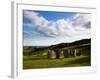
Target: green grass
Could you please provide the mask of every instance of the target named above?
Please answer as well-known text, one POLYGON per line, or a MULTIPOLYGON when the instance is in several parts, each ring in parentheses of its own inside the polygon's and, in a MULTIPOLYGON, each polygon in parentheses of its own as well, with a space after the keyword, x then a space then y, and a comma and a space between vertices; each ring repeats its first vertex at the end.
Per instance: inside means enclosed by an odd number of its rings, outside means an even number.
POLYGON ((49 68, 64 67, 75 67, 86 66, 90 66, 90 58, 87 56, 79 56, 70 58, 58 59, 47 59, 47 57, 45 56, 41 56, 37 55, 39 56, 24 56, 23 61, 23 69, 29 69, 44 68, 49 68))

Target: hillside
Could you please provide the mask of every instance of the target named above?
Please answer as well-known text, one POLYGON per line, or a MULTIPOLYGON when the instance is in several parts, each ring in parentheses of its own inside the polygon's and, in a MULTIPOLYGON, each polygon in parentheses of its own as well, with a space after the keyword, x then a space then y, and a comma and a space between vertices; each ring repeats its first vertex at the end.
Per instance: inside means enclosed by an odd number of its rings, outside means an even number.
POLYGON ((45 47, 41 46, 43 47, 39 46, 41 47, 33 46, 24 46, 23 49, 24 53, 23 51, 23 55, 28 55, 41 54, 48 51, 48 50, 53 49, 59 49, 72 47, 70 48, 76 48, 85 44, 85 45, 88 44, 87 46, 90 48, 91 39, 84 39, 82 40, 77 41, 70 43, 62 43, 54 45, 48 46, 49 47, 45 47))
POLYGON ((55 45, 50 46, 49 48, 52 48, 57 49, 67 47, 76 46, 84 44, 88 44, 91 43, 91 39, 84 39, 82 40, 77 41, 70 43, 62 43, 55 45))
POLYGON ((77 67, 86 66, 90 66, 91 64, 91 39, 85 39, 77 41, 70 43, 62 43, 54 45, 48 46, 49 47, 43 46, 24 46, 23 49, 23 69, 29 69, 44 68, 50 68, 65 67, 77 67), (51 57, 47 57, 49 56, 48 54, 50 50, 51 52, 53 48, 56 51, 63 51, 64 52, 63 54, 61 52, 60 55, 61 53, 60 57, 58 58, 54 56, 57 56, 59 53, 58 54, 50 53, 52 55, 51 57), (65 51, 72 50, 70 54, 68 53, 67 55, 69 56, 65 57, 64 58, 65 54, 64 56, 65 52, 64 51, 65 49, 65 51), (73 50, 77 49, 77 56, 75 56, 71 53, 74 53, 75 52, 72 52, 73 50))

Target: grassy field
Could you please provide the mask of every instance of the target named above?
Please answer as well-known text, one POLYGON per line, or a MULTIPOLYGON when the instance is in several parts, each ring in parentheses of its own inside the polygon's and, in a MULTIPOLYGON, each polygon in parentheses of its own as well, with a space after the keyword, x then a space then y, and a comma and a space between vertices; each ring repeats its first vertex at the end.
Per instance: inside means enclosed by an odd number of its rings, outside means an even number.
POLYGON ((58 59, 49 59, 45 56, 38 56, 34 55, 32 56, 24 56, 23 61, 23 69, 29 69, 44 68, 49 68, 64 67, 75 67, 86 66, 90 66, 91 65, 90 62, 90 58, 87 56, 81 56, 83 55, 79 56, 70 58, 58 59))
POLYGON ((82 40, 77 41, 70 43, 62 43, 53 45, 46 47, 36 46, 38 47, 34 46, 23 46, 23 69, 34 69, 38 68, 36 69, 43 68, 50 68, 65 67, 79 67, 90 66, 91 64, 91 39, 84 39, 82 40), (61 54, 62 52, 67 54, 68 55, 67 58, 63 56, 65 56, 64 54, 60 55, 59 59, 56 55, 60 53, 61 54), (76 54, 76 56, 74 55, 73 54, 76 49, 77 56, 76 54), (52 51, 52 50, 56 52, 50 52, 52 51), (68 52, 68 50, 72 51, 70 52, 68 52), (49 55, 47 54, 50 53, 49 55), (67 52, 65 52, 66 50, 67 52), (58 53, 56 54, 54 53, 58 53), (80 56, 79 54, 80 52, 80 56), (61 58, 62 56, 62 60, 61 58), (50 55, 51 54, 53 55, 50 55))

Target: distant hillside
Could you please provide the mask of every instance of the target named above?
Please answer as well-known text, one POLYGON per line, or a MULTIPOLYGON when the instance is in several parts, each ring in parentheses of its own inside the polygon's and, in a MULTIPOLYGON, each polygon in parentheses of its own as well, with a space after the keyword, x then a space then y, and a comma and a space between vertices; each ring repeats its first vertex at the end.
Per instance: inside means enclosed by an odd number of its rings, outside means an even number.
POLYGON ((74 46, 78 46, 79 45, 91 43, 91 39, 84 39, 82 40, 77 41, 70 43, 62 43, 55 45, 49 46, 49 48, 52 48, 57 49, 67 47, 74 46))
POLYGON ((60 43, 61 44, 52 45, 48 47, 45 46, 45 47, 42 46, 42 47, 40 46, 40 47, 39 46, 38 47, 37 46, 25 46, 23 47, 23 51, 25 51, 23 53, 25 55, 25 54, 33 53, 33 54, 42 54, 43 52, 47 52, 48 50, 50 50, 50 49, 62 49, 62 48, 68 48, 68 47, 71 47, 71 48, 79 48, 79 46, 84 46, 84 45, 88 45, 88 48, 90 48, 90 44, 91 44, 91 39, 83 39, 83 40, 76 41, 71 43, 60 43), (89 45, 88 44, 89 44, 89 45))

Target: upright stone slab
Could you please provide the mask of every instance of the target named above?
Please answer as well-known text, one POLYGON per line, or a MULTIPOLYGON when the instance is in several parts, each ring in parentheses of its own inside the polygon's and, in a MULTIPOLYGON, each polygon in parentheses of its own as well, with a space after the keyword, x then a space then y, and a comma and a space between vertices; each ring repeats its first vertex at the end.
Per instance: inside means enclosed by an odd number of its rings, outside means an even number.
POLYGON ((51 50, 50 57, 51 59, 55 59, 56 58, 56 54, 54 50, 51 50))
POLYGON ((64 58, 64 54, 63 50, 61 51, 60 52, 60 59, 64 58))
POLYGON ((68 50, 63 50, 64 54, 64 58, 68 58, 69 57, 68 54, 68 50))
POLYGON ((77 50, 75 48, 74 55, 75 56, 77 56, 77 50))
POLYGON ((56 54, 56 59, 59 59, 60 57, 60 51, 59 50, 55 50, 56 54))
POLYGON ((47 56, 49 59, 51 55, 51 51, 49 49, 47 56))

